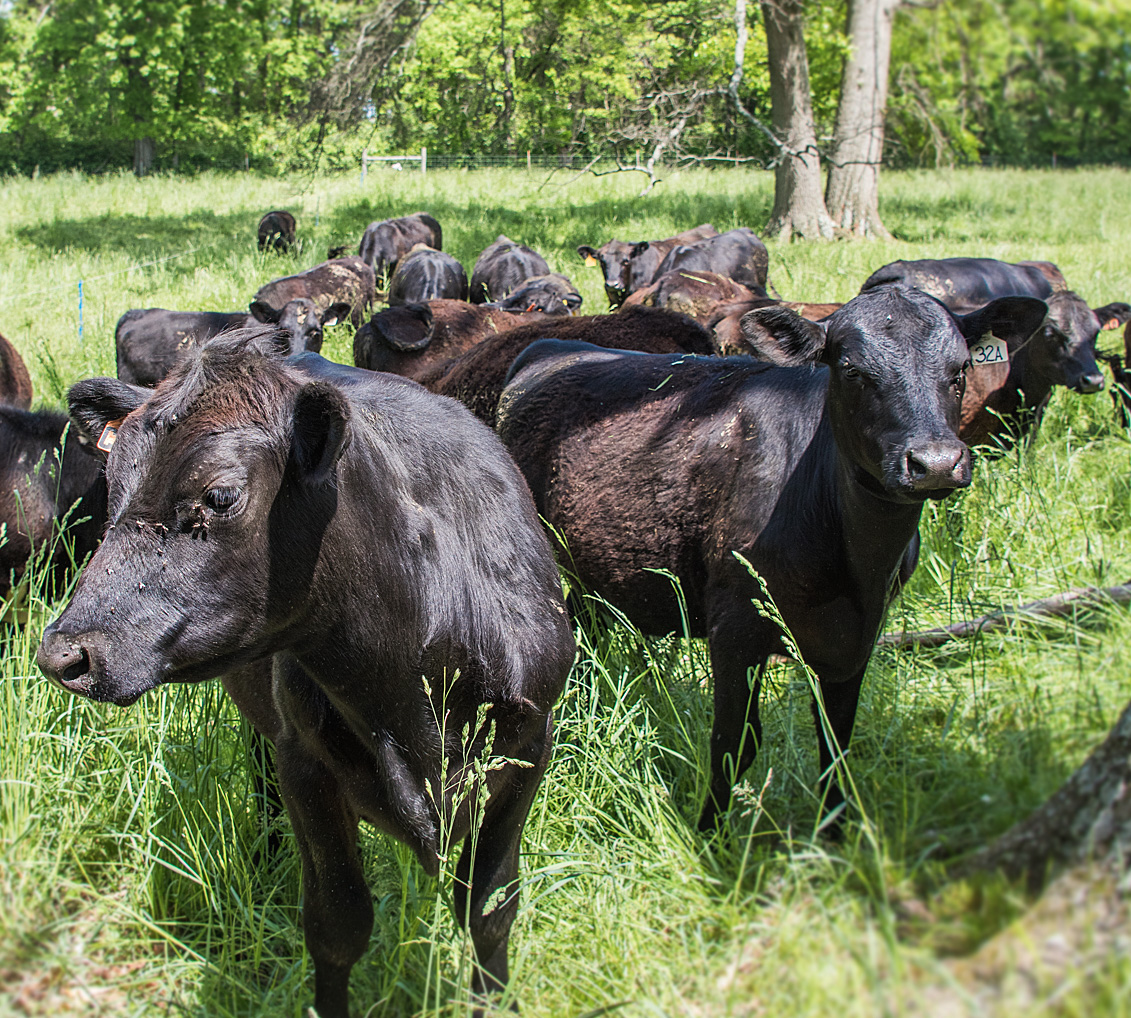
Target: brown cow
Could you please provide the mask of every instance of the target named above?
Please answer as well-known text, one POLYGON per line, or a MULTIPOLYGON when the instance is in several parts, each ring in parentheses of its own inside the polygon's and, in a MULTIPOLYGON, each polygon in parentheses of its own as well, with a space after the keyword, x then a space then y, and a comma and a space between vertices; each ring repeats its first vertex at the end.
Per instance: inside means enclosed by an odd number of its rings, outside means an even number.
POLYGON ((460 356, 487 338, 502 332, 543 320, 548 317, 540 314, 514 314, 504 310, 447 299, 438 299, 423 303, 411 303, 388 308, 377 313, 354 336, 354 365, 371 370, 385 371, 416 380, 436 365, 460 356))
POLYGON ((460 357, 434 365, 417 379, 431 391, 459 399, 487 424, 494 426, 497 403, 512 361, 529 345, 542 338, 582 341, 608 348, 656 353, 713 353, 710 336, 699 324, 685 316, 654 308, 634 307, 617 314, 552 318, 533 324, 525 324, 485 340, 460 357))
POLYGON ((268 320, 270 314, 280 313, 289 302, 303 298, 313 301, 322 313, 338 302, 350 305, 350 319, 356 327, 363 321, 365 310, 375 301, 376 283, 374 270, 356 255, 341 258, 329 260, 297 274, 273 280, 258 289, 250 306, 251 313, 261 320, 268 320))

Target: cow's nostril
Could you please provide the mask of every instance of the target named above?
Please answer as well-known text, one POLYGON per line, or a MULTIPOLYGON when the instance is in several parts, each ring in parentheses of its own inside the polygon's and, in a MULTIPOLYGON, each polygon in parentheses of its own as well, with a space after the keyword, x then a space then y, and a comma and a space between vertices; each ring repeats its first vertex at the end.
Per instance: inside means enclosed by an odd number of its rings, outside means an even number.
POLYGON ((85 647, 78 647, 77 652, 78 658, 60 672, 60 679, 64 684, 73 682, 89 672, 90 668, 90 656, 85 647))

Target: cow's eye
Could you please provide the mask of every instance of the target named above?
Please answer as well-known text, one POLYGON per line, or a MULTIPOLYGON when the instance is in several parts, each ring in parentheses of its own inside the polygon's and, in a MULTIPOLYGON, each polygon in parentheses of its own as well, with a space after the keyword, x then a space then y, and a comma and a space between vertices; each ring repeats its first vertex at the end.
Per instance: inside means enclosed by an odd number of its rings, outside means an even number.
POLYGON ((239 488, 233 487, 216 487, 208 490, 205 496, 205 502, 212 511, 218 513, 224 513, 229 511, 238 503, 241 493, 239 488))
POLYGON ((842 373, 844 377, 853 380, 857 380, 861 377, 858 369, 853 365, 849 363, 845 363, 842 367, 842 373))

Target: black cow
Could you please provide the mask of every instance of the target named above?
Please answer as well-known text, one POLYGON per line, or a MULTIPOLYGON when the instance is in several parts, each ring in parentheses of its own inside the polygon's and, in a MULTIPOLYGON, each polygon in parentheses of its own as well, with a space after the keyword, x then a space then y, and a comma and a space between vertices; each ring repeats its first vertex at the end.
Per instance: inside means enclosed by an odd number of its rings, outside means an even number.
POLYGON ((519 838, 551 748, 551 712, 572 662, 574 647, 556 568, 521 476, 495 436, 452 400, 439 399, 407 380, 333 364, 312 353, 283 361, 261 354, 242 335, 214 340, 147 398, 112 378, 81 381, 69 393, 72 416, 90 436, 124 416, 106 465, 111 527, 65 609, 44 633, 37 660, 44 673, 72 693, 126 707, 156 685, 238 675, 238 698, 275 706, 261 723, 274 732, 278 777, 303 864, 303 922, 315 972, 315 1009, 322 1018, 347 1018, 349 970, 367 949, 374 906, 356 847, 359 817, 408 844, 430 876, 457 842, 469 837, 455 870, 454 903, 459 922, 468 922, 477 956, 473 990, 490 993, 507 983, 507 937, 517 909, 519 838), (272 656, 270 684, 255 663, 272 656))
POLYGON ((33 555, 32 574, 40 574, 45 581, 41 592, 49 598, 64 591, 66 574, 81 563, 95 548, 106 520, 106 488, 100 464, 80 447, 80 438, 65 416, 47 410, 32 412, 11 406, 0 406, 0 524, 5 538, 0 544, 0 597, 8 597, 14 583, 18 586, 33 555))
POLYGON ((479 256, 473 268, 470 286, 470 299, 472 303, 484 303, 501 300, 530 278, 549 274, 551 270, 543 257, 527 246, 511 240, 501 233, 479 256))
POLYGON ((259 322, 276 325, 275 340, 278 354, 285 356, 307 350, 318 352, 321 348, 324 328, 333 325, 349 314, 350 306, 344 303, 332 304, 323 315, 310 299, 300 298, 289 302, 279 311, 262 302, 252 303, 251 313, 180 312, 154 308, 129 310, 119 320, 115 334, 118 378, 131 384, 154 387, 188 356, 192 350, 224 332, 251 326, 259 322))
MULTIPOLYGON (((305 298, 315 303, 324 316, 334 304, 345 304, 349 306, 349 318, 356 327, 364 320, 364 312, 373 304, 376 294, 376 282, 373 269, 355 255, 329 260, 297 274, 272 280, 257 290, 250 307, 264 306, 280 313, 289 302, 305 298)), ((263 316, 264 312, 259 311, 257 317, 263 316)))
POLYGON ((442 229, 437 220, 425 212, 418 212, 407 216, 369 223, 365 230, 359 246, 359 257, 380 276, 390 278, 401 258, 410 252, 414 246, 421 243, 437 250, 442 250, 442 229))
POLYGON ((583 300, 568 277, 554 272, 524 280, 519 287, 504 298, 483 305, 519 314, 538 312, 553 315, 573 315, 580 307, 583 300))
POLYGON ((587 265, 600 266, 604 276, 604 284, 610 306, 615 307, 623 303, 629 294, 651 283, 662 260, 671 247, 718 235, 712 224, 704 224, 663 240, 632 242, 610 240, 597 249, 583 244, 576 249, 587 265))
POLYGON ((33 395, 32 383, 25 362, 17 350, 6 337, 0 334, 0 403, 23 408, 30 407, 33 395))
POLYGON ((291 213, 279 209, 266 214, 261 218, 257 229, 258 247, 259 251, 287 252, 292 248, 295 242, 296 221, 291 213))
MULTIPOLYGON (((820 684, 835 743, 818 727, 822 775, 849 743, 860 685, 897 576, 912 571, 922 504, 970 484, 970 453, 955 433, 969 353, 965 337, 1032 332, 1045 313, 1041 302, 1013 297, 957 320, 937 301, 913 289, 888 288, 860 296, 818 324, 776 306, 753 310, 744 321, 749 340, 766 360, 638 355, 592 349, 585 353, 547 341, 533 346, 517 359, 499 404, 498 430, 530 484, 538 511, 563 541, 562 562, 586 590, 598 592, 645 632, 661 634, 682 630, 681 606, 668 577, 679 578, 691 635, 707 638, 714 672, 715 717, 710 742, 712 782, 699 827, 710 830, 729 805, 732 784, 753 760, 760 734, 757 703, 760 679, 769 655, 789 652, 778 627, 751 604, 766 598, 743 558, 759 573, 820 684)), ((835 782, 827 790, 830 809, 844 800, 835 782)))
POLYGON ((717 236, 673 247, 665 256, 650 283, 672 272, 711 272, 726 277, 751 289, 756 296, 766 296, 768 253, 764 244, 751 229, 740 227, 717 236))
POLYGON ((958 257, 942 259, 901 260, 888 264, 875 271, 861 287, 861 293, 879 286, 900 285, 915 287, 937 298, 953 311, 966 312, 978 308, 999 297, 1013 295, 1029 296, 1044 300, 1056 292, 1068 289, 1059 270, 1053 263, 1041 262, 1008 263, 996 259, 958 257))
POLYGON ((1116 302, 1093 310, 1081 297, 1056 281, 1064 281, 1055 265, 1037 262, 1012 264, 990 259, 957 258, 893 263, 876 271, 864 284, 863 293, 889 279, 900 280, 938 298, 954 312, 967 312, 994 298, 1016 294, 1038 297, 1048 304, 1048 316, 1031 337, 1017 338, 999 358, 987 361, 984 346, 974 351, 974 363, 963 408, 962 438, 970 444, 1006 445, 1039 424, 1053 387, 1059 384, 1088 395, 1104 388, 1104 377, 1095 359, 1095 343, 1101 328, 1114 328, 1131 317, 1131 305, 1116 302))
POLYGON ((391 307, 409 303, 422 303, 435 299, 447 298, 466 301, 468 296, 468 281, 466 273, 459 261, 450 255, 422 244, 417 246, 399 261, 390 281, 387 302, 391 307))

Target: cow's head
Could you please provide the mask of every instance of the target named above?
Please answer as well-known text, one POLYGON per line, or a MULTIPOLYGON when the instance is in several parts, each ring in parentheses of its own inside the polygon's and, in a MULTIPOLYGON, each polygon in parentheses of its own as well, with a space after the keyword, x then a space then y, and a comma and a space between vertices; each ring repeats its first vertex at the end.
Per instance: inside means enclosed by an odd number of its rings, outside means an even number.
POLYGON ((1097 339, 1101 330, 1116 328, 1131 317, 1131 305, 1116 303, 1092 310, 1074 291, 1055 292, 1047 298, 1049 315, 1027 343, 1029 366, 1035 377, 1051 385, 1062 385, 1082 393, 1095 393, 1104 387, 1104 377, 1095 359, 1097 339))
POLYGON ((322 312, 314 302, 306 298, 290 301, 279 310, 260 300, 253 301, 249 307, 250 314, 259 322, 276 326, 276 335, 280 352, 284 357, 305 351, 320 352, 323 340, 323 328, 332 326, 349 318, 351 307, 347 302, 333 303, 322 312))
POLYGON ((552 273, 527 279, 517 288, 503 299, 483 305, 514 313, 537 312, 553 315, 573 315, 582 305, 582 297, 576 291, 571 281, 564 275, 552 273))
MULTIPOLYGON (((650 249, 649 241, 631 242, 612 240, 596 249, 586 245, 577 247, 578 253, 588 264, 597 263, 602 268, 606 293, 611 306, 619 306, 630 293, 651 281, 651 272, 647 273, 648 279, 643 279, 636 261, 650 249)), ((654 263, 650 269, 656 269, 654 263)))
POLYGON ((109 377, 79 382, 68 394, 73 421, 105 450, 110 522, 105 538, 77 584, 71 602, 45 632, 37 655, 41 671, 73 693, 126 706, 159 683, 204 680, 271 653, 299 626, 306 600, 316 597, 322 538, 335 517, 337 463, 349 441, 350 408, 341 391, 326 382, 312 381, 248 341, 251 329, 214 340, 148 395, 109 377))
POLYGON ((1031 334, 1047 311, 1041 300, 1014 297, 998 300, 970 316, 953 316, 939 302, 918 290, 888 285, 860 295, 821 322, 808 322, 784 307, 762 307, 746 313, 741 324, 747 340, 763 358, 783 366, 825 364, 830 372, 827 408, 838 448, 865 487, 884 497, 905 502, 941 497, 971 482, 969 449, 956 436, 969 356, 967 341, 991 331, 1001 337, 1031 334))

